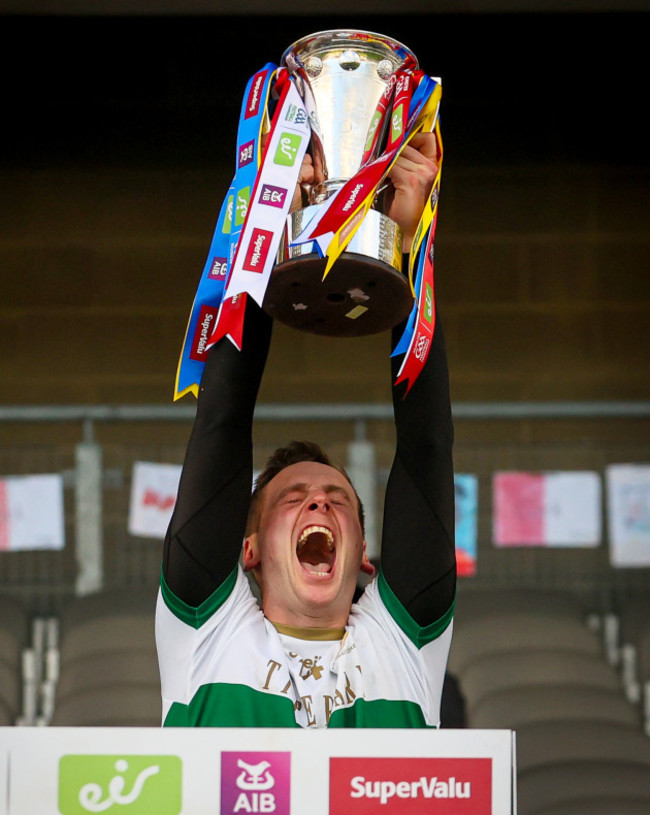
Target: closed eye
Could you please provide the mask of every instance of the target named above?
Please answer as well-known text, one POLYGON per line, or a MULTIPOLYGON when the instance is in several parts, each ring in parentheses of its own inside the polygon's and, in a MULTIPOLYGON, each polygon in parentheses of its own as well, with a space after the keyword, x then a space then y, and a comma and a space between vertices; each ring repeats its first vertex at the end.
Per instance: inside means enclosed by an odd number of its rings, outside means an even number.
POLYGON ((298 503, 303 500, 303 496, 295 493, 291 493, 284 496, 283 499, 284 503, 298 503))
POLYGON ((348 506, 352 503, 349 495, 345 492, 337 489, 338 490, 332 490, 328 492, 328 497, 332 504, 348 506))

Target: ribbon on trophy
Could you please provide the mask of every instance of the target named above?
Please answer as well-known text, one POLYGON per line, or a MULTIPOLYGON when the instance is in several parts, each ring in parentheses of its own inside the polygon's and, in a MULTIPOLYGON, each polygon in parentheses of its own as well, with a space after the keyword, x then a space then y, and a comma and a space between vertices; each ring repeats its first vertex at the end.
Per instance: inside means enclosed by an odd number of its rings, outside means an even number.
POLYGON ((208 345, 210 346, 226 335, 237 347, 241 348, 246 297, 250 295, 261 307, 276 258, 300 172, 302 161, 310 140, 311 132, 306 108, 294 82, 290 79, 286 71, 281 70, 275 89, 281 93, 272 122, 271 129, 255 183, 250 204, 227 283, 216 327, 208 345))
POLYGON ((440 84, 420 71, 413 71, 408 68, 398 70, 393 76, 380 101, 373 119, 364 155, 365 162, 354 176, 350 179, 327 201, 294 242, 298 244, 313 241, 321 256, 328 256, 324 277, 353 237, 373 203, 379 189, 410 139, 437 115, 441 93, 440 84), (378 157, 372 158, 374 147, 380 137, 378 132, 388 119, 389 125, 386 147, 378 157))
POLYGON ((225 335, 240 349, 246 298, 249 293, 261 304, 282 233, 310 135, 305 108, 293 82, 289 80, 286 70, 269 63, 252 76, 245 89, 239 120, 235 174, 222 206, 191 311, 177 369, 174 397, 175 401, 190 392, 197 396, 208 349, 225 335), (279 95, 265 149, 262 155, 262 138, 267 134, 272 92, 279 95))
POLYGON ((442 144, 438 116, 441 94, 440 83, 422 72, 403 69, 395 73, 379 103, 369 133, 361 169, 331 198, 297 238, 295 244, 312 240, 322 256, 327 255, 326 276, 361 224, 381 185, 404 148, 416 133, 434 131, 438 146, 438 171, 415 234, 409 257, 409 277, 415 301, 404 331, 393 352, 393 356, 405 354, 394 385, 407 381, 405 396, 415 382, 427 359, 435 324, 434 283, 434 241, 441 176, 442 144), (372 159, 372 154, 390 110, 390 119, 386 148, 379 157, 372 159))
POLYGON ((392 356, 404 355, 395 383, 407 382, 405 397, 414 384, 427 359, 435 327, 434 260, 434 239, 437 219, 442 157, 442 146, 439 126, 436 122, 435 132, 438 145, 439 169, 414 239, 409 264, 409 273, 411 278, 414 265, 413 260, 417 258, 417 270, 414 283, 415 303, 401 338, 393 351, 392 356))
MULTIPOLYGON (((196 397, 209 348, 225 336, 241 349, 246 300, 249 295, 262 306, 299 176, 302 161, 312 136, 321 138, 314 103, 308 91, 301 97, 295 79, 285 69, 269 63, 250 78, 244 91, 237 136, 236 171, 222 206, 193 303, 178 364, 174 400, 192 392, 196 397)), ((435 131, 441 160, 442 155, 438 116, 441 91, 439 82, 414 69, 408 62, 391 77, 370 125, 360 169, 323 205, 292 245, 311 241, 315 250, 327 258, 324 278, 357 231, 402 150, 419 131, 435 131)), ((433 280, 433 247, 440 180, 439 171, 415 234, 409 261, 408 275, 415 302, 405 330, 393 354, 406 354, 395 384, 408 379, 407 393, 425 363, 434 329, 433 280)))

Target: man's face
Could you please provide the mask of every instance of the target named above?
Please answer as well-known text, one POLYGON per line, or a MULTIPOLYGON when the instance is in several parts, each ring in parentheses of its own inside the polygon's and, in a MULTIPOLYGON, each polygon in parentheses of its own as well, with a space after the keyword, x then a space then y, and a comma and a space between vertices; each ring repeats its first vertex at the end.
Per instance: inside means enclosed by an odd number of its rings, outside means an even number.
POLYGON ((260 586, 264 613, 273 622, 297 626, 341 627, 347 620, 360 568, 371 574, 373 569, 366 556, 358 509, 358 501, 353 489, 343 474, 331 466, 313 462, 301 462, 285 468, 266 485, 260 497, 262 503, 258 531, 247 538, 244 547, 244 567, 254 570, 260 586))

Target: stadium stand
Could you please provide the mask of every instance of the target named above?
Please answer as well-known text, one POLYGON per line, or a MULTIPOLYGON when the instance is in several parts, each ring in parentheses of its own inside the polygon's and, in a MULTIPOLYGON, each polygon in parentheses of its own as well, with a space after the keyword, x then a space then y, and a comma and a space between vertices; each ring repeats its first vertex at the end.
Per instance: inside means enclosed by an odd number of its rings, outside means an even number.
MULTIPOLYGON (((518 815, 606 815, 633 815, 650 812, 650 740, 643 732, 639 707, 626 696, 622 674, 609 660, 604 625, 599 633, 588 624, 598 606, 566 592, 486 589, 460 592, 450 662, 466 702, 467 727, 474 728, 506 728, 516 730, 517 746, 518 815)), ((637 665, 641 683, 641 666, 650 665, 650 659, 642 654, 644 624, 638 624, 636 641, 637 665)), ((631 630, 629 624, 618 630, 631 630)))
POLYGON ((70 726, 159 726, 161 719, 160 687, 154 635, 155 593, 140 588, 136 591, 120 590, 102 592, 73 600, 63 610, 60 620, 60 667, 50 724, 70 726))

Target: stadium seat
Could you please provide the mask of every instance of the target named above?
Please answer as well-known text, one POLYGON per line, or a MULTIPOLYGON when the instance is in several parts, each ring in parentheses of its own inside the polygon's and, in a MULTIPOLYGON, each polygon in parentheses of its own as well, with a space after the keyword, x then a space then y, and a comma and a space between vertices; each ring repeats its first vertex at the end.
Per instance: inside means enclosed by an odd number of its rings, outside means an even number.
POLYGON ((155 593, 136 589, 132 591, 121 590, 105 592, 74 600, 62 611, 60 633, 60 669, 54 697, 54 707, 50 723, 55 726, 159 726, 161 722, 161 697, 154 629, 155 593))
POLYGON ((598 638, 582 621, 571 616, 545 616, 516 612, 460 623, 455 627, 449 660, 449 670, 461 680, 464 670, 473 662, 491 653, 508 650, 532 651, 542 649, 553 649, 598 656, 602 654, 602 647, 598 638))
MULTIPOLYGON (((650 812, 650 773, 646 764, 605 760, 571 760, 560 764, 537 767, 518 775, 518 815, 557 815, 558 807, 563 806, 565 813, 576 815, 575 802, 580 801, 609 799, 613 806, 610 810, 599 810, 614 815, 619 814, 618 801, 631 800, 635 802, 645 801, 646 813, 650 812)), ((594 810, 589 810, 589 815, 593 815, 594 810)))
POLYGON ((476 704, 481 698, 495 691, 532 684, 545 684, 594 687, 604 688, 621 693, 622 685, 619 675, 602 657, 586 653, 542 648, 538 650, 499 651, 482 656, 469 663, 462 673, 462 690, 470 706, 476 704))
POLYGON ((144 687, 115 679, 111 684, 96 688, 91 687, 68 696, 56 704, 51 726, 125 727, 140 727, 161 726, 161 704, 159 687, 144 687))
POLYGON ((647 799, 634 799, 621 796, 612 798, 611 797, 588 797, 552 804, 539 809, 537 808, 524 811, 520 808, 519 815, 648 815, 649 809, 649 803, 647 799))
POLYGON ((638 729, 614 722, 594 721, 582 721, 559 719, 518 725, 516 733, 517 749, 517 767, 520 774, 538 766, 546 766, 571 760, 611 760, 645 764, 650 773, 650 740, 638 729))
POLYGON ((630 701, 639 702, 642 698, 642 683, 639 649, 644 633, 650 626, 650 591, 646 590, 626 592, 625 596, 616 603, 616 613, 618 644, 618 654, 626 692, 630 701))
POLYGON ((626 699, 622 693, 595 687, 574 687, 558 685, 539 684, 522 686, 500 690, 484 696, 475 705, 468 705, 467 716, 469 728, 501 728, 516 729, 524 724, 559 719, 617 723, 639 729, 640 723, 638 712, 626 699))
POLYGON ((644 718, 644 725, 646 733, 650 738, 650 624, 648 624, 640 636, 638 648, 638 675, 641 688, 641 695, 642 707, 644 718))
POLYGON ((160 686, 158 664, 155 654, 149 650, 132 652, 126 651, 103 652, 69 663, 61 674, 57 687, 57 700, 62 701, 67 697, 84 690, 89 687, 99 688, 111 685, 117 681, 148 687, 155 686, 158 694, 160 686))
POLYGON ((471 622, 479 619, 516 613, 534 614, 538 616, 566 616, 582 621, 592 609, 594 604, 583 601, 574 593, 560 590, 501 588, 475 589, 464 588, 461 582, 456 602, 455 618, 458 623, 471 622))
POLYGON ((9 708, 4 702, 5 701, 0 700, 0 726, 13 726, 15 723, 15 719, 16 717, 14 711, 9 708))

